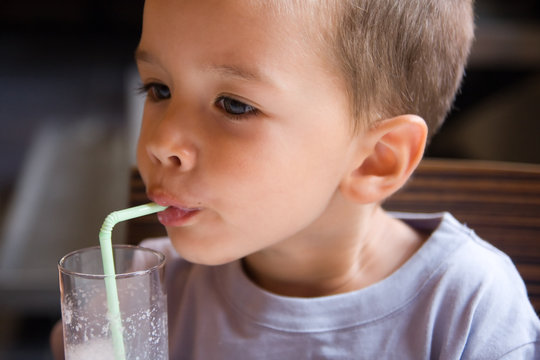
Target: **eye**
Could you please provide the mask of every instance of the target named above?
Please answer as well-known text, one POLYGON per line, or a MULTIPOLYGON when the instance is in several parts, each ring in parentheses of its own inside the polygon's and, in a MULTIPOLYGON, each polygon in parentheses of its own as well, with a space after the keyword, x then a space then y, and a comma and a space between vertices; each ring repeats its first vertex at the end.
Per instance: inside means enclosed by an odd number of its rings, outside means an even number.
POLYGON ((223 110, 225 112, 233 117, 241 117, 245 116, 254 115, 258 113, 258 109, 241 101, 225 96, 220 96, 216 101, 216 106, 223 110))
POLYGON ((150 99, 154 101, 159 101, 169 99, 171 95, 170 90, 166 85, 158 83, 149 83, 140 87, 139 92, 147 94, 150 99))

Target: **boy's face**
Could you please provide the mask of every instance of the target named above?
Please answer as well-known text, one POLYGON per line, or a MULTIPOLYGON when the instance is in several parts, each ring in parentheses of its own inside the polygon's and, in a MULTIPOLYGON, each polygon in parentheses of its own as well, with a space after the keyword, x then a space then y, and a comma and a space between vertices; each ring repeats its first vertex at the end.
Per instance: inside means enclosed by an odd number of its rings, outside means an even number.
POLYGON ((166 226, 173 245, 182 256, 191 261, 210 264, 224 263, 263 249, 276 249, 296 240, 301 241, 320 233, 335 213, 327 210, 335 201, 339 183, 350 168, 357 138, 352 136, 348 102, 342 83, 309 48, 311 44, 299 35, 303 19, 256 10, 247 0, 146 0, 143 31, 137 55, 137 61, 142 81, 148 90, 138 151, 138 165, 150 198, 159 203, 173 206, 159 216, 166 226))

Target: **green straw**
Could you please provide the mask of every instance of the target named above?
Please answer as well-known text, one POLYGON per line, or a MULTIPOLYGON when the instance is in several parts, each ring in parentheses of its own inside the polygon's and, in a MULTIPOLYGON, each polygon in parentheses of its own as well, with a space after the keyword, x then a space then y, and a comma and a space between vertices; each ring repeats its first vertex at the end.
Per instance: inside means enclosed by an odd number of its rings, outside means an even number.
POLYGON ((113 227, 119 222, 165 210, 167 207, 152 203, 112 212, 106 218, 100 230, 99 235, 104 270, 106 291, 110 325, 114 351, 115 360, 125 360, 125 353, 119 304, 118 294, 115 277, 115 271, 112 244, 111 235, 113 227))

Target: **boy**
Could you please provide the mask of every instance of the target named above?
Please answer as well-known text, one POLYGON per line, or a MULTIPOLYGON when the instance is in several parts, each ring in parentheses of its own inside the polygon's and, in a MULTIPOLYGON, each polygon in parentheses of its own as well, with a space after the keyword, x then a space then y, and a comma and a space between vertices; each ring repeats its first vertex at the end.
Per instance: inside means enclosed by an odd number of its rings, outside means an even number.
POLYGON ((158 215, 170 238, 146 243, 169 254, 168 279, 171 359, 292 359, 296 358, 369 359, 531 359, 540 357, 540 326, 519 276, 509 259, 448 215, 387 214, 379 205, 405 183, 421 159, 427 138, 438 128, 450 106, 461 79, 473 35, 472 0, 268 0, 146 0, 142 36, 135 56, 147 97, 138 149, 138 165, 150 199, 169 208, 158 215))

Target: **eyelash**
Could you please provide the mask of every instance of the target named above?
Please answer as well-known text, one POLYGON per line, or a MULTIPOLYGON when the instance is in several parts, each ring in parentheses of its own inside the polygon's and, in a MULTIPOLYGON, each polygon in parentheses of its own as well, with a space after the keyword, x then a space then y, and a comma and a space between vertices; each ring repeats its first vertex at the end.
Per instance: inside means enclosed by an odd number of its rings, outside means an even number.
POLYGON ((170 91, 167 86, 159 83, 153 82, 145 84, 144 84, 138 87, 137 92, 140 94, 144 94, 148 97, 153 101, 156 102, 168 99, 170 97, 170 91), (162 97, 157 94, 158 88, 161 90, 167 89, 169 93, 168 97, 162 97))
MULTIPOLYGON (((235 120, 241 120, 252 116, 256 116, 260 114, 259 110, 253 106, 229 96, 221 95, 214 101, 214 105, 220 109, 228 118, 235 120), (230 102, 236 103, 234 105, 249 108, 243 113, 236 114, 230 110, 231 104, 230 102), (226 101, 230 103, 227 106, 226 101)), ((166 100, 170 98, 170 91, 167 86, 160 83, 152 82, 139 86, 136 91, 140 94, 145 94, 151 101, 156 102, 166 100), (167 89, 168 95, 163 97, 156 92, 167 89)))
POLYGON ((214 103, 216 107, 217 107, 228 117, 234 120, 241 120, 245 119, 249 117, 256 116, 260 114, 259 110, 253 106, 245 103, 244 102, 228 96, 222 95, 217 98, 214 103), (231 104, 226 105, 225 101, 234 102, 236 106, 240 106, 248 108, 245 112, 237 114, 230 112, 230 108, 231 104))

